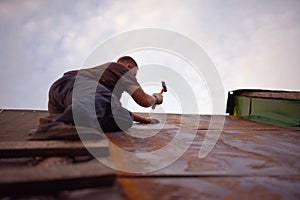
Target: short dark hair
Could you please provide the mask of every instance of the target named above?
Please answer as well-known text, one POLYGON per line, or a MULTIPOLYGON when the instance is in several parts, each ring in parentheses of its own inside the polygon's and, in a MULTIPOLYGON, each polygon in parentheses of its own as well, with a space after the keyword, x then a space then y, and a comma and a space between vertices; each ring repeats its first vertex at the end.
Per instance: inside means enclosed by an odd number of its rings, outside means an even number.
POLYGON ((135 66, 135 67, 139 67, 138 66, 136 62, 132 57, 128 56, 125 56, 121 57, 116 61, 123 64, 128 64, 129 63, 135 66))

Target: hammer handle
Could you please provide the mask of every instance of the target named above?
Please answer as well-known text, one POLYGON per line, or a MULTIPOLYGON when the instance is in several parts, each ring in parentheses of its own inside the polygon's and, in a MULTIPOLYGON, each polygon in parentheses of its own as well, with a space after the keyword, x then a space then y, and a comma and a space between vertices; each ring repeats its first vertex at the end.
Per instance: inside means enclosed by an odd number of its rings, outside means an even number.
POLYGON ((163 87, 160 92, 161 95, 163 93, 165 89, 163 87))

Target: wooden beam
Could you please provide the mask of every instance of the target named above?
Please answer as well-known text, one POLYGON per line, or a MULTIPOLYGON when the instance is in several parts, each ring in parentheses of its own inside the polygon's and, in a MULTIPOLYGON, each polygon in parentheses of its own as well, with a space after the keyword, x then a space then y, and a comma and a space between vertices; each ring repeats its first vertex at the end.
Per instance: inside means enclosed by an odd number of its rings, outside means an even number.
POLYGON ((20 168, 1 170, 0 173, 0 196, 17 196, 37 194, 50 194, 54 195, 61 191, 95 187, 104 186, 110 186, 114 184, 116 177, 115 171, 96 160, 92 160, 92 161, 85 163, 74 164, 57 166, 53 167, 45 166, 39 166, 27 168, 20 168))
MULTIPOLYGON (((11 158, 30 157, 43 156, 41 157, 48 156, 81 156, 90 155, 89 151, 86 148, 81 141, 9 141, 7 142, 0 142, 0 158, 11 158)), ((94 142, 90 141, 85 143, 88 148, 93 150, 93 152, 99 152, 98 156, 109 156, 108 141, 104 140, 94 142)))

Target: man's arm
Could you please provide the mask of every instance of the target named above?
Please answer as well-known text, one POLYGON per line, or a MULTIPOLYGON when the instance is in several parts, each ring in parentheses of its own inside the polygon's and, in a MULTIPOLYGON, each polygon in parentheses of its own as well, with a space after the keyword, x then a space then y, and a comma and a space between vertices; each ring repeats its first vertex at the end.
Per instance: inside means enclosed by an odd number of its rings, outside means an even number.
MULTIPOLYGON (((141 87, 140 87, 136 89, 131 96, 135 101, 138 104, 143 107, 149 107, 155 104, 161 104, 163 99, 163 97, 160 93, 156 93, 152 95, 147 95, 149 94, 145 93, 141 87)), ((147 124, 152 124, 159 123, 161 122, 157 119, 150 117, 144 117, 139 115, 135 113, 132 113, 134 121, 147 124)))
POLYGON ((162 102, 162 95, 158 93, 157 96, 149 95, 143 91, 144 90, 140 87, 138 87, 131 95, 135 102, 141 106, 144 107, 149 107, 155 104, 161 104, 162 102))

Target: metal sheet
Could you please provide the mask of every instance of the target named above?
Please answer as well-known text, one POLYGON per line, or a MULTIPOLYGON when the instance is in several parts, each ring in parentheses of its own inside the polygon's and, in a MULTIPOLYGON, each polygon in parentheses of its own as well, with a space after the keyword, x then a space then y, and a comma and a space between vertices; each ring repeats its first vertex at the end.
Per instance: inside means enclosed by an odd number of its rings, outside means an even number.
POLYGON ((223 199, 227 200, 236 199, 250 199, 248 200, 257 199, 267 200, 282 199, 300 199, 300 176, 294 177, 219 177, 190 177, 170 178, 166 177, 154 178, 119 178, 118 181, 122 187, 127 198, 132 200, 139 199, 147 200, 160 199, 189 199, 193 200, 204 199, 223 199))
MULTIPOLYGON (((169 166, 160 170, 145 174, 144 175, 168 176, 185 175, 258 175, 296 175, 300 174, 300 134, 295 131, 283 131, 281 130, 275 131, 224 130, 221 135, 212 151, 203 159, 199 159, 198 154, 205 135, 210 133, 210 131, 198 131, 197 136, 187 151, 177 160, 169 166)), ((167 145, 176 134, 176 130, 162 130, 156 137, 147 139, 131 138, 123 133, 118 135, 118 139, 111 138, 117 146, 127 151, 136 152, 149 152, 157 150, 167 145)), ((153 164, 151 157, 142 158, 135 154, 126 154, 119 151, 114 151, 113 156, 118 157, 115 161, 130 168, 130 164, 135 169, 140 162, 141 167, 153 164)), ((171 155, 157 154, 154 160, 162 161, 165 159, 169 159, 171 155)), ((180 148, 179 143, 174 149, 174 154, 178 153, 177 149, 180 148)), ((180 134, 187 135, 190 133, 186 132, 180 134)))
MULTIPOLYGON (((246 175, 268 174, 273 175, 281 174, 290 175, 300 174, 300 138, 300 134, 296 131, 291 129, 262 124, 230 116, 226 117, 224 128, 215 146, 208 156, 203 159, 198 158, 199 151, 205 136, 215 133, 213 130, 206 130, 210 121, 210 116, 201 116, 200 125, 198 128, 197 135, 192 141, 188 140, 192 137, 195 130, 186 128, 180 129, 179 119, 180 115, 170 115, 167 120, 168 126, 174 125, 179 128, 156 130, 158 129, 151 129, 152 125, 148 125, 148 130, 142 130, 136 129, 132 130, 137 136, 139 132, 156 132, 156 134, 147 138, 142 138, 134 137, 129 134, 122 132, 113 133, 108 135, 109 139, 119 148, 125 151, 115 150, 114 148, 113 155, 118 159, 114 159, 118 165, 125 165, 129 168, 137 168, 140 162, 141 168, 156 164, 153 162, 160 162, 169 159, 177 153, 181 148, 185 148, 187 144, 190 146, 186 152, 171 165, 158 171, 145 174, 148 175, 165 176, 172 175, 246 175), (149 152, 153 152, 165 147, 174 139, 176 134, 180 134, 183 142, 179 143, 171 149, 170 154, 156 154, 153 158, 148 156, 144 158, 139 155, 125 152, 132 152, 136 153, 149 152)), ((192 119, 195 116, 188 116, 192 119)))

